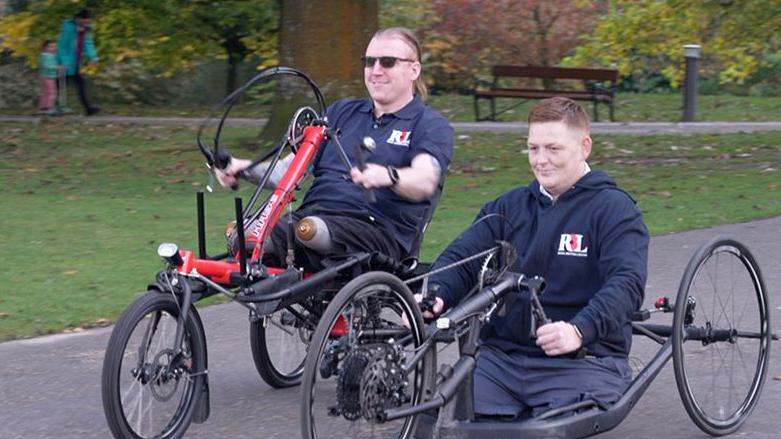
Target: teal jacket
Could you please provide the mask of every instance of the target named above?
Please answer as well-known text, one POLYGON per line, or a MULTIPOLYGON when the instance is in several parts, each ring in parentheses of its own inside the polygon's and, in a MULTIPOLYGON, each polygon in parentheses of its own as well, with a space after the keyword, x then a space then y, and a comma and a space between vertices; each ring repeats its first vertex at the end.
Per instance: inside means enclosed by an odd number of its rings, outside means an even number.
POLYGON ((49 78, 55 79, 58 77, 57 66, 57 59, 54 53, 43 52, 40 56, 39 63, 39 74, 44 77, 49 78))
MULTIPOLYGON (((58 55, 60 64, 68 67, 67 74, 72 75, 78 73, 80 67, 77 63, 77 54, 78 28, 75 19, 70 19, 63 23, 58 44, 58 55)), ((92 28, 88 26, 84 41, 84 46, 82 52, 82 63, 85 58, 89 58, 92 61, 96 61, 98 57, 94 44, 92 33, 92 28)))

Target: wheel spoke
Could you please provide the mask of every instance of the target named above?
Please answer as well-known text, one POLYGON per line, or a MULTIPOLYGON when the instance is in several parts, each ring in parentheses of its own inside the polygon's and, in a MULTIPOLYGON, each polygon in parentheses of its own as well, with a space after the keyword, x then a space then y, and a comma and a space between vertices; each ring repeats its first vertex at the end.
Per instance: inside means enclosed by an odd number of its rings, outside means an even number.
POLYGON ((770 341, 765 329, 768 319, 766 296, 752 256, 742 245, 731 240, 715 240, 700 248, 689 264, 683 277, 676 302, 680 304, 675 311, 673 330, 673 357, 677 384, 685 407, 689 415, 702 430, 710 434, 719 435, 733 432, 742 424, 755 405, 765 377, 768 359, 766 346, 770 341), (694 298, 695 304, 691 325, 686 325, 685 303, 694 298), (693 335, 687 339, 686 333, 693 335))
POLYGON ((190 372, 204 370, 205 355, 201 328, 195 324, 196 318, 189 318, 184 333, 184 343, 181 347, 174 346, 179 308, 171 296, 150 292, 133 302, 117 323, 111 337, 104 364, 103 395, 104 406, 111 431, 117 437, 139 437, 143 438, 181 436, 191 421, 197 397, 202 388, 203 376, 189 377, 190 372), (190 363, 182 370, 181 364, 171 364, 177 357, 178 347, 190 363))

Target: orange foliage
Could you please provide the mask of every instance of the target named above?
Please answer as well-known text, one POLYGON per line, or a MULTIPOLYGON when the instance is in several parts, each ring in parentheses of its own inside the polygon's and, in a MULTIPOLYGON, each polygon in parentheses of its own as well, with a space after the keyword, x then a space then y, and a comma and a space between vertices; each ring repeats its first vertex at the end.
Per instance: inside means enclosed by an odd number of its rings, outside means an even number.
POLYGON ((549 0, 501 0, 491 1, 469 0, 431 0, 425 24, 418 30, 428 59, 426 60, 427 78, 432 88, 440 90, 471 90, 476 78, 486 79, 491 65, 500 64, 549 66, 557 65, 563 57, 571 55, 585 36, 591 34, 601 13, 605 11, 605 1, 549 0))

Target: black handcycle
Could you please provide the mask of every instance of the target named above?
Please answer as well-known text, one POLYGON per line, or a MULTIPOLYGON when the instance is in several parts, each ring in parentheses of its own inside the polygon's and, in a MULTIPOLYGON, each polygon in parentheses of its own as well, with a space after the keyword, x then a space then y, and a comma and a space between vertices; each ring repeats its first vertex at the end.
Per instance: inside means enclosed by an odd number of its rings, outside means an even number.
POLYGON ((747 247, 734 239, 718 237, 701 246, 691 259, 683 275, 675 302, 660 297, 653 308, 636 311, 631 323, 635 337, 646 337, 660 345, 658 352, 638 373, 617 402, 608 405, 591 399, 550 410, 535 417, 511 422, 475 418, 472 383, 481 327, 516 294, 529 294, 533 320, 539 324, 548 321, 539 297, 544 297, 545 280, 509 271, 514 252, 505 242, 479 256, 486 257, 475 292, 427 326, 408 282, 387 273, 366 273, 347 284, 328 306, 312 338, 303 378, 301 417, 303 439, 342 437, 429 438, 511 438, 528 437, 567 438, 586 437, 615 428, 628 414, 663 367, 672 357, 678 391, 689 417, 704 432, 716 436, 733 433, 745 422, 758 402, 767 374, 771 341, 778 337, 771 332, 769 299, 758 265, 747 247), (458 343, 458 357, 454 363, 437 365, 440 346, 458 343), (655 314, 673 314, 671 323, 661 324, 647 322, 655 314))

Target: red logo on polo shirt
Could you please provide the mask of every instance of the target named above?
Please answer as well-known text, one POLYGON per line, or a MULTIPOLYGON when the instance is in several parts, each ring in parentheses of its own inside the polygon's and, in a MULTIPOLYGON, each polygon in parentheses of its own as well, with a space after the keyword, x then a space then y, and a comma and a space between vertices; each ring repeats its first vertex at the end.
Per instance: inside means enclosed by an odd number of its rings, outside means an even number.
POLYGON ((558 255, 573 256, 584 257, 588 256, 588 248, 584 246, 584 237, 580 234, 561 234, 558 250, 558 255))
POLYGON ((386 142, 395 145, 409 147, 410 141, 411 131, 393 130, 386 142))

